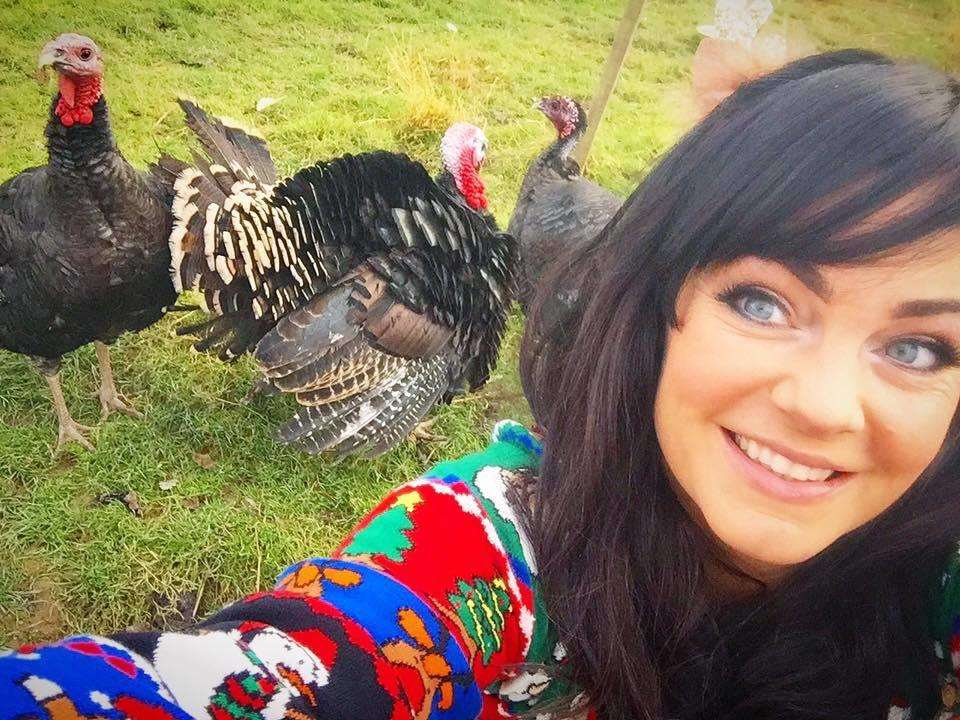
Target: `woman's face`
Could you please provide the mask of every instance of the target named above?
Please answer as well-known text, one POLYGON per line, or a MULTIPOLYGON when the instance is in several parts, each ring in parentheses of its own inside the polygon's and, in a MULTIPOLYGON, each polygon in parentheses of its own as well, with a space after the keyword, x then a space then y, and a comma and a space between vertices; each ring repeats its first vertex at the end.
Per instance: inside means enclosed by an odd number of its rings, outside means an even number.
POLYGON ((678 299, 679 328, 671 330, 655 407, 655 424, 662 450, 684 505, 743 569, 771 580, 787 566, 809 559, 841 536, 882 513, 908 489, 938 453, 960 399, 960 234, 957 230, 932 254, 920 258, 904 253, 873 264, 793 272, 777 262, 746 258, 696 274, 687 280, 678 299))

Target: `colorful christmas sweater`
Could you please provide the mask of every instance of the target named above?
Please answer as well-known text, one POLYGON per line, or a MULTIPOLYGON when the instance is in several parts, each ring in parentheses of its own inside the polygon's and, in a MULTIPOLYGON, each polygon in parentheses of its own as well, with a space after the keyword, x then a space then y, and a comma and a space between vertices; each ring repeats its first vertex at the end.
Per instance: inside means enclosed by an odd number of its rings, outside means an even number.
POLYGON ((557 647, 536 590, 536 568, 514 507, 523 476, 535 472, 542 452, 539 442, 518 424, 500 423, 486 451, 436 466, 426 474, 393 490, 356 528, 329 558, 311 558, 287 568, 270 591, 257 593, 228 606, 189 631, 124 633, 108 636, 74 636, 49 645, 24 646, 0 656, 0 718, 184 720, 197 717, 219 720, 329 719, 370 720, 508 718, 530 709, 547 697, 548 677, 534 666, 557 662, 557 647))
MULTIPOLYGON (((75 636, 44 646, 26 645, 0 655, 0 720, 186 720, 197 717, 218 720, 502 720, 530 710, 538 720, 548 720, 550 699, 571 694, 539 668, 563 659, 539 596, 535 561, 518 520, 518 503, 529 502, 529 479, 538 469, 542 448, 538 440, 518 424, 499 423, 486 451, 436 466, 426 474, 393 490, 353 531, 330 557, 305 559, 284 571, 271 591, 257 593, 223 609, 188 631, 75 636)), ((960 555, 956 556, 936 589, 933 629, 941 665, 942 703, 936 720, 960 720, 960 555)), ((911 712, 904 701, 894 702, 889 720, 908 720, 911 712)))

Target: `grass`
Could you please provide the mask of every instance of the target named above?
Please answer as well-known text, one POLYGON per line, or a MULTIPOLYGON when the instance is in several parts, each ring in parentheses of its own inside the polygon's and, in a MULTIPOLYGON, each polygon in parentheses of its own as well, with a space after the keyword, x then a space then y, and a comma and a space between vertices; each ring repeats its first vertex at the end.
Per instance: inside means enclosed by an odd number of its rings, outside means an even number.
MULTIPOLYGON (((269 431, 292 411, 283 400, 241 404, 253 374, 248 361, 229 366, 195 353, 174 331, 183 318, 169 318, 146 332, 121 339, 113 353, 119 385, 148 416, 145 421, 113 416, 96 432, 97 453, 74 449, 51 458, 55 425, 44 383, 24 358, 0 352, 0 643, 173 621, 178 600, 201 614, 238 595, 265 587, 288 562, 327 550, 386 489, 439 459, 477 449, 497 416, 528 417, 516 375, 516 352, 523 319, 515 316, 495 379, 483 391, 437 413, 436 429, 449 441, 403 446, 375 461, 348 460, 337 465, 272 444, 269 431), (122 498, 136 499, 136 515, 122 498)), ((106 91, 119 144, 129 159, 143 166, 162 150, 183 153, 186 139, 173 98, 193 96, 208 109, 258 127, 270 141, 280 169, 290 171, 321 157, 376 148, 403 150, 437 168, 437 140, 449 121, 465 118, 484 127, 492 145, 485 176, 494 211, 505 224, 527 162, 550 140, 545 121, 530 107, 532 97, 560 91, 589 99, 617 23, 620 4, 603 0, 368 0, 293 1, 265 0, 99 0, 0 0, 0 37, 1 179, 44 160, 43 130, 51 88, 32 81, 35 58, 44 41, 68 29, 93 36, 106 53, 106 91), (260 114, 254 106, 265 95, 280 100, 260 114)), ((621 193, 628 193, 684 128, 683 90, 700 23, 711 19, 709 0, 649 0, 631 54, 595 145, 589 170, 598 181, 621 193)), ((960 16, 956 0, 781 0, 776 20, 823 48, 859 45, 960 70, 960 16)), ((87 347, 66 358, 63 377, 69 405, 80 422, 97 421, 93 350, 87 347)))

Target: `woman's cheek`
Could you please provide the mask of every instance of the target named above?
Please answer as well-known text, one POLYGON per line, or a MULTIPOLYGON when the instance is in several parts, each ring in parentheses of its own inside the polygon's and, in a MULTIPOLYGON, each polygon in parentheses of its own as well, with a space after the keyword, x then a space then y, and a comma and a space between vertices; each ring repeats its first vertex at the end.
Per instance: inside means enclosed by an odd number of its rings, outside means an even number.
POLYGON ((874 453, 879 465, 885 469, 892 482, 909 486, 931 464, 938 454, 949 431, 956 406, 956 399, 948 400, 939 393, 933 396, 922 397, 912 396, 909 402, 890 404, 883 409, 879 404, 874 406, 878 415, 883 412, 884 418, 876 417, 871 438, 874 453))
POLYGON ((709 308, 694 304, 680 329, 672 331, 668 346, 667 367, 673 366, 675 379, 683 384, 680 389, 700 402, 706 396, 731 399, 767 383, 787 365, 793 343, 786 339, 768 335, 762 338, 757 331, 744 326, 744 322, 732 316, 732 311, 720 306, 709 308))

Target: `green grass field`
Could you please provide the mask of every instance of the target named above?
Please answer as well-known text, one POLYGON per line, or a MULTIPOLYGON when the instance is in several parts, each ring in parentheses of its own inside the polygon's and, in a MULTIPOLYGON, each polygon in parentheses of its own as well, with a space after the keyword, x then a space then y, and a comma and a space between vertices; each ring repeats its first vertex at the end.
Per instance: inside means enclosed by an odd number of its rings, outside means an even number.
MULTIPOLYGON (((404 445, 376 461, 348 460, 336 465, 273 445, 269 434, 292 410, 282 399, 241 404, 254 373, 246 361, 229 366, 196 353, 174 330, 185 318, 169 318, 145 333, 123 338, 113 352, 118 385, 147 417, 142 421, 114 415, 95 433, 95 454, 76 447, 51 458, 56 426, 44 383, 25 358, 0 352, 0 643, 177 621, 181 609, 202 614, 231 598, 266 586, 289 561, 326 551, 386 489, 439 459, 479 448, 495 417, 528 417, 516 375, 516 352, 523 319, 516 315, 495 379, 480 393, 438 412, 434 429, 449 441, 404 445), (133 491, 139 508, 135 515, 121 499, 133 491)), ((0 180, 46 159, 42 133, 53 85, 37 85, 32 74, 41 44, 65 30, 89 34, 102 46, 107 64, 105 86, 117 138, 128 159, 143 166, 162 150, 183 154, 187 137, 173 99, 181 94, 263 131, 283 172, 320 158, 377 148, 402 150, 436 168, 438 139, 449 122, 463 118, 485 127, 491 146, 485 177, 495 213, 505 225, 527 163, 551 138, 545 121, 531 106, 532 97, 559 91, 588 99, 612 39, 622 4, 613 0, 328 0, 167 0, 0 0, 0 107, 0 180), (259 97, 281 100, 261 113, 254 111, 259 97)), ((595 144, 589 174, 611 188, 626 195, 683 129, 689 62, 698 41, 696 25, 711 19, 712 0, 648 0, 641 28, 595 144)), ((956 0, 781 0, 775 23, 805 35, 821 48, 862 46, 959 70, 960 16, 956 0)), ((93 425, 98 420, 94 351, 88 346, 65 360, 63 378, 68 403, 78 421, 93 425)))

